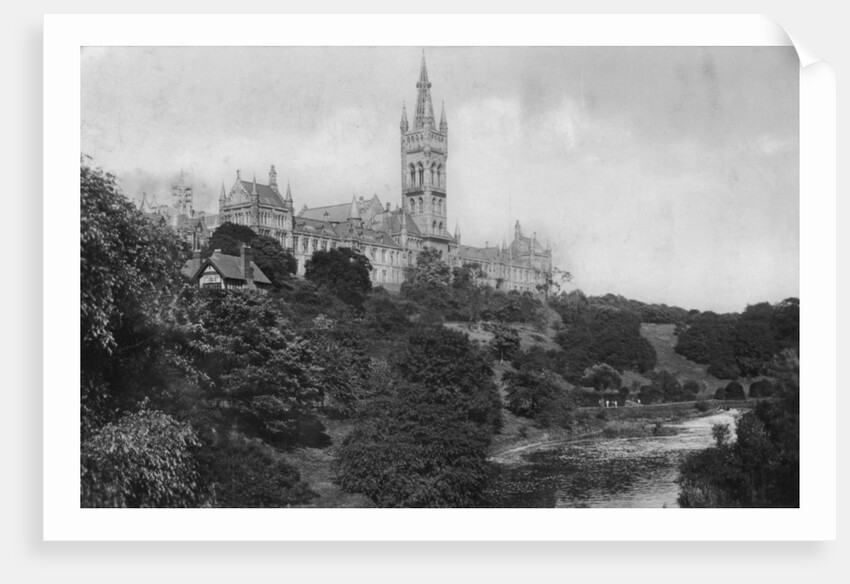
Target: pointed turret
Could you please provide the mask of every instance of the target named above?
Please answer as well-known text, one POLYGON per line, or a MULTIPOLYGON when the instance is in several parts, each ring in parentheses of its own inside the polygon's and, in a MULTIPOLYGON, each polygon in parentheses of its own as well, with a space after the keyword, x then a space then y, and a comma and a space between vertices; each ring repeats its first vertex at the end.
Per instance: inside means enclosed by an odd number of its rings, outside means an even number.
POLYGON ((434 121, 433 110, 430 91, 431 84, 428 79, 424 50, 423 49, 420 73, 420 77, 417 85, 418 93, 414 124, 414 129, 416 130, 425 128, 430 130, 434 125, 434 121))
POLYGON ((403 101, 402 118, 401 116, 400 128, 402 133, 406 133, 409 129, 409 127, 405 103, 403 101))
POLYGON ((222 179, 219 201, 219 210, 221 214, 222 210, 226 203, 226 193, 224 183, 222 179))
POLYGON ((439 128, 441 133, 447 133, 448 128, 445 110, 445 104, 443 100, 441 110, 441 115, 440 126, 439 128))
POLYGON ((454 233, 454 238, 457 244, 460 244, 461 240, 461 233, 459 227, 459 222, 456 221, 456 225, 454 233))
POLYGON ((269 175, 269 185, 273 190, 277 191, 277 174, 273 163, 270 168, 269 175))
POLYGON ((361 217, 360 211, 357 202, 356 195, 353 195, 352 202, 350 208, 349 215, 349 219, 360 221, 361 217))
POLYGON ((256 179, 255 173, 253 177, 251 195, 253 196, 257 196, 258 194, 256 179))
POLYGON ((293 202, 290 185, 289 181, 287 181, 287 185, 285 197, 285 203, 286 203, 291 207, 293 202))

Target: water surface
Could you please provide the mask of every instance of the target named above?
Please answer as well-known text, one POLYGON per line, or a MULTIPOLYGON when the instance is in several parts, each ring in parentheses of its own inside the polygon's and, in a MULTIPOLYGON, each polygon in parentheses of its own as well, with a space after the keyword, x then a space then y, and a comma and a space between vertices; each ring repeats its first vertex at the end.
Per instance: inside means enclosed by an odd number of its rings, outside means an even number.
POLYGON ((608 439, 594 438, 552 445, 536 449, 519 449, 499 457, 498 471, 489 488, 491 505, 498 507, 651 507, 677 507, 678 486, 676 482, 679 465, 687 454, 714 445, 710 430, 714 424, 727 423, 732 429, 739 412, 734 410, 667 426, 679 429, 679 434, 668 436, 608 439))

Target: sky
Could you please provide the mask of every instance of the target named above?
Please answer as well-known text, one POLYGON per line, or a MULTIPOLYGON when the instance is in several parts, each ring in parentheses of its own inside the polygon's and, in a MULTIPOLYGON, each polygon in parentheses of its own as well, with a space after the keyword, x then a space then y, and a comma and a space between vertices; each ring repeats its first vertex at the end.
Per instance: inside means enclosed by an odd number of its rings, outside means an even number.
MULTIPOLYGON (((592 295, 612 293, 640 300, 721 312, 741 311, 749 304, 799 295, 799 63, 792 47, 424 47, 436 116, 444 101, 448 123, 448 226, 452 232, 457 221, 465 245, 499 244, 513 235, 513 223, 519 219, 524 233, 551 244, 554 264, 573 275, 571 286, 592 295)), ((195 191, 195 208, 215 215, 222 181, 229 190, 239 168, 243 177, 267 184, 270 164, 276 167, 279 183, 290 183, 296 210, 376 195, 394 206, 401 201, 399 125, 403 101, 413 115, 422 49, 418 47, 86 47, 81 54, 81 149, 97 165, 115 174, 128 198, 139 200, 143 191, 167 202, 171 184, 182 172, 195 191)))

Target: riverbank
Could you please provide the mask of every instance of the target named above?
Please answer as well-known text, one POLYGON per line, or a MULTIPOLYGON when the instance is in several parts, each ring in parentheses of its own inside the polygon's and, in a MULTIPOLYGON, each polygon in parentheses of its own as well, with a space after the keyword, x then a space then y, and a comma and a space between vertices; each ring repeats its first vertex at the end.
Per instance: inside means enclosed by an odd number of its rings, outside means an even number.
POLYGON ((617 438, 645 437, 676 434, 678 430, 669 426, 697 418, 710 417, 730 408, 749 409, 754 405, 746 401, 718 401, 710 400, 706 412, 696 409, 696 402, 681 402, 622 408, 580 408, 576 411, 573 427, 569 429, 555 428, 544 429, 536 427, 532 421, 506 413, 505 424, 502 431, 494 440, 489 452, 489 461, 505 464, 517 461, 519 455, 564 443, 598 437, 617 438))

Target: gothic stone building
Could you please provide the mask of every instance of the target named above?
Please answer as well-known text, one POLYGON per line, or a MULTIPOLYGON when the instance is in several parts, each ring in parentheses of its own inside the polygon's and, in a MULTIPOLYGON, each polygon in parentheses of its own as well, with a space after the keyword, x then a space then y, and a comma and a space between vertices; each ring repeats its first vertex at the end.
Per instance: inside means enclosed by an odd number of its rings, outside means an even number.
POLYGON ((546 280, 551 268, 551 248, 543 247, 535 235, 524 236, 517 220, 511 244, 482 248, 462 245, 459 227, 450 235, 447 224, 448 186, 447 181, 448 127, 444 104, 438 125, 435 120, 426 64, 423 55, 417 89, 416 108, 411 125, 404 104, 400 123, 401 191, 400 203, 393 209, 389 203, 382 204, 376 195, 367 200, 362 197, 330 206, 310 208, 305 205, 296 215, 289 183, 283 196, 279 190, 275 166, 271 166, 267 184, 244 180, 238 170, 235 182, 228 191, 222 183, 217 223, 230 222, 249 226, 257 233, 274 237, 298 259, 298 274, 304 274, 305 263, 315 251, 346 247, 358 249, 368 257, 373 266, 372 282, 396 290, 404 279, 404 268, 415 263, 417 253, 426 246, 436 248, 451 267, 470 265, 476 268, 480 281, 496 288, 532 292, 546 280))

